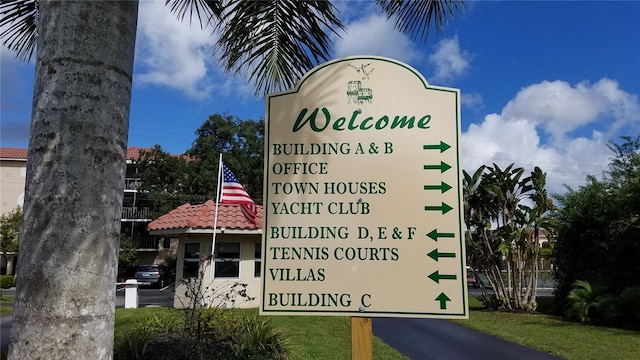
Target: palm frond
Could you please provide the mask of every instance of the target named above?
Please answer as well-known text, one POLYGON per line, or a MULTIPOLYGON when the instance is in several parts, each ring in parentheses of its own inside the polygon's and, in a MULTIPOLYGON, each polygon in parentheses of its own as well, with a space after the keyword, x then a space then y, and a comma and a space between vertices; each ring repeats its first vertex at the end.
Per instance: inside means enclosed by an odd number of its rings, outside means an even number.
POLYGON ((211 25, 214 19, 218 17, 222 14, 223 8, 222 2, 218 0, 165 0, 165 5, 169 6, 172 13, 174 13, 181 22, 183 20, 188 13, 190 25, 195 19, 200 25, 201 29, 208 25, 211 25))
POLYGON ((24 61, 29 61, 32 57, 36 48, 39 0, 2 0, 0 3, 0 28, 3 29, 0 35, 3 45, 15 53, 18 58, 24 61))
POLYGON ((221 35, 218 41, 218 49, 221 53, 221 61, 226 71, 250 69, 250 79, 256 83, 256 94, 264 94, 293 87, 303 74, 322 61, 329 60, 332 45, 329 32, 339 35, 338 31, 345 29, 336 15, 336 9, 329 1, 308 1, 286 0, 252 1, 231 0, 225 4, 225 12, 217 28, 221 35))
POLYGON ((456 12, 461 12, 465 6, 463 1, 459 0, 375 0, 376 4, 380 6, 389 19, 396 16, 396 29, 416 40, 421 38, 423 42, 426 42, 430 29, 433 25, 438 33, 442 31, 449 18, 455 19, 456 12))

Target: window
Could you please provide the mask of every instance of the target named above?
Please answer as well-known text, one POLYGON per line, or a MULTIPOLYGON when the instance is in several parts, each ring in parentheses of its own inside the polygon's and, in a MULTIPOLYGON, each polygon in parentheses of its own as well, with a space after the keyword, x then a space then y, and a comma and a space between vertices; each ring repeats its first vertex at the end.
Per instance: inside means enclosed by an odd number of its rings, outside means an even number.
POLYGON ((198 277, 200 258, 200 243, 185 243, 184 253, 183 272, 183 278, 196 278, 198 277))
POLYGON ((254 276, 256 277, 260 277, 261 275, 261 243, 255 243, 255 247, 254 266, 254 276))
POLYGON ((171 238, 169 237, 164 237, 163 240, 163 248, 166 249, 170 249, 171 247, 171 238))
POLYGON ((240 243, 216 243, 214 255, 215 259, 215 278, 239 278, 240 252, 240 243))

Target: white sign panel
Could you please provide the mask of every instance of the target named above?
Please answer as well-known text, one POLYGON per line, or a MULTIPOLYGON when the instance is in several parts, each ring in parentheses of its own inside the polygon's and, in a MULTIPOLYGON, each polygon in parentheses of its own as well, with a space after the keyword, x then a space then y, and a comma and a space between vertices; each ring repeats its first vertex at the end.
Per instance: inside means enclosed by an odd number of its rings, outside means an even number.
POLYGON ((432 86, 413 68, 395 60, 367 55, 334 60, 310 70, 293 91, 269 95, 267 99, 265 146, 265 187, 261 314, 271 314, 432 317, 445 318, 467 318, 468 311, 464 244, 460 154, 460 90, 432 86))

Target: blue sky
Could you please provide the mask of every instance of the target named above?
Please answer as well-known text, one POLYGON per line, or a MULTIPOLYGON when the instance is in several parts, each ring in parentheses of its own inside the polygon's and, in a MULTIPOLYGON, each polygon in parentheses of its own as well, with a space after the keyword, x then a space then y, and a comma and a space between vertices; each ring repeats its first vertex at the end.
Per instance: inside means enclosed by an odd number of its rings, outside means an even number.
MULTIPOLYGON (((380 55, 403 61, 420 71, 431 84, 462 89, 462 164, 469 172, 484 164, 496 163, 503 166, 513 162, 528 169, 537 165, 547 172, 550 192, 563 192, 562 184, 578 187, 589 174, 600 176, 611 154, 606 145, 611 140, 617 141, 621 135, 638 136, 640 128, 640 2, 606 1, 539 1, 467 2, 467 9, 448 24, 442 34, 431 33, 427 43, 415 42, 393 29, 393 23, 382 16, 371 1, 336 2, 348 32, 335 40, 335 57, 354 55, 380 55)), ((178 22, 161 1, 141 0, 130 123, 129 146, 148 147, 158 144, 171 153, 181 153, 187 150, 195 138, 195 131, 210 114, 227 112, 242 119, 259 119, 265 116, 264 98, 253 97, 253 89, 244 77, 223 74, 211 52, 215 37, 210 31, 178 22)), ((18 63, 4 47, 1 52, 1 115, 0 141, 2 147, 27 147, 33 85, 33 64, 18 63)))

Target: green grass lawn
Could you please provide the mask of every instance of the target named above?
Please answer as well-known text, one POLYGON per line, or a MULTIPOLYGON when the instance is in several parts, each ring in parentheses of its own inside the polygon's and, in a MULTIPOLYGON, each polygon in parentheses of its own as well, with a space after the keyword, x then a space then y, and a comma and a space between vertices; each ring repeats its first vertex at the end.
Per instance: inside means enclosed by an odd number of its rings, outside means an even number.
MULTIPOLYGON (((337 359, 349 359, 351 356, 350 317, 285 316, 273 316, 274 323, 292 338, 294 359, 314 360, 337 359)), ((179 310, 166 308, 142 308, 138 309, 116 309, 115 334, 122 333, 128 326, 133 325, 142 318, 152 316, 156 314, 172 314, 179 317, 179 310)), ((373 337, 373 348, 374 358, 384 360, 407 359, 405 357, 379 339, 373 337)), ((246 311, 257 312, 257 308, 246 311)))
POLYGON ((504 339, 518 343, 558 356, 565 359, 586 360, 606 359, 611 360, 618 359, 623 360, 640 359, 640 332, 584 325, 565 321, 560 318, 542 314, 523 314, 495 312, 471 311, 469 320, 458 320, 454 322, 504 339))
MULTIPOLYGON (((483 311, 478 309, 482 306, 475 298, 470 298, 469 302, 472 309, 469 320, 452 320, 462 325, 570 360, 598 360, 602 359, 613 360, 640 360, 640 332, 584 325, 565 321, 560 318, 543 314, 527 314, 483 311)), ((350 359, 350 317, 274 316, 274 320, 277 326, 283 329, 293 339, 295 359, 350 359)), ((164 308, 142 308, 138 309, 116 309, 115 333, 121 332, 141 319, 156 314, 172 314, 179 316, 179 310, 164 308)), ((373 341, 374 359, 406 359, 400 354, 375 337, 373 341)))
MULTIPOLYGON (((494 312, 475 310, 470 312, 470 319, 453 321, 467 327, 533 348, 570 360, 598 360, 602 359, 613 360, 640 360, 640 332, 634 331, 592 326, 566 321, 559 317, 543 314, 533 314, 494 312)), ((470 298, 470 304, 471 308, 478 307, 479 302, 475 299, 470 298)))
MULTIPOLYGON (((13 309, 13 307, 11 306, 0 306, 0 314, 7 314, 12 313, 13 309)), ((0 298, 0 302, 12 302, 14 301, 13 297, 5 296, 6 295, 1 295, 0 298)))

